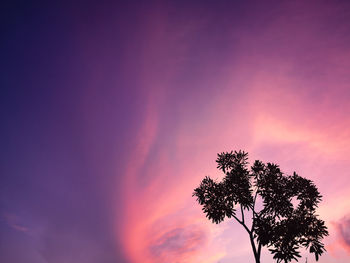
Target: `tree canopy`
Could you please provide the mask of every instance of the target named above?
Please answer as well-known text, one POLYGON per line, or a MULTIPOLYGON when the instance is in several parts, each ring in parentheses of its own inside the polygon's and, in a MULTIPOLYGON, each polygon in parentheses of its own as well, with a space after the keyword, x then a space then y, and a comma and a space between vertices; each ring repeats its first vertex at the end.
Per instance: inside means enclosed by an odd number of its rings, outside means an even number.
POLYGON ((218 154, 217 163, 217 168, 223 172, 225 177, 220 181, 214 180, 207 176, 202 180, 199 186, 194 190, 193 194, 197 199, 208 219, 217 224, 221 222, 226 218, 232 218, 242 225, 248 234, 256 263, 260 263, 261 247, 267 247, 277 262, 283 262, 287 263, 300 257, 300 248, 304 247, 314 254, 317 261, 325 250, 322 240, 328 233, 325 223, 316 215, 316 209, 322 197, 314 183, 310 180, 293 173, 293 175, 284 175, 277 164, 263 162, 256 160, 249 170, 248 163, 248 154, 243 151, 232 151, 218 154), (247 212, 251 219, 248 226, 247 212), (238 214, 237 209, 241 210, 238 214))

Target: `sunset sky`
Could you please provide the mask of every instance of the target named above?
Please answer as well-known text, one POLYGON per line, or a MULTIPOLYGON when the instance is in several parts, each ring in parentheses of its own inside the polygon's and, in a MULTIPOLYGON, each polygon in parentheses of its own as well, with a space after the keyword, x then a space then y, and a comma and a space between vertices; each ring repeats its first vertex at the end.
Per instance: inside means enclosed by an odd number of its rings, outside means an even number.
MULTIPOLYGON (((31 1, 9 1, 1 6, 0 77, 1 98, 0 219, 0 262, 17 263, 245 263, 254 261, 248 237, 240 225, 229 219, 216 226, 206 219, 191 193, 205 175, 221 179, 215 160, 219 152, 243 149, 248 152, 250 161, 259 160, 278 163, 285 174, 296 173, 314 181, 323 196, 318 212, 331 233, 324 241, 327 251, 319 260, 323 263, 347 263, 350 259, 350 1, 331 0, 299 1, 205 1, 132 1, 47 1, 42 3, 31 1)), ((316 262, 313 255, 303 253, 302 262, 316 262)), ((261 262, 273 262, 265 247, 261 262)))

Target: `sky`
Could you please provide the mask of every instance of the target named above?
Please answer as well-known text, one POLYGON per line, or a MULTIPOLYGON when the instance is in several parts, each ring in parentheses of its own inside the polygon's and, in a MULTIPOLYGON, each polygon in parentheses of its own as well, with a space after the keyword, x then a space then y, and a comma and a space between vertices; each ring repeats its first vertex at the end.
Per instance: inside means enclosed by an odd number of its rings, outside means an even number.
MULTIPOLYGON (((203 263, 254 262, 248 237, 240 226, 229 219, 216 226, 206 219, 191 192, 206 175, 219 179, 223 177, 216 168, 216 153, 241 149, 248 152, 250 161, 258 160, 277 163, 286 174, 296 173, 314 181, 323 197, 317 213, 326 223, 330 234, 324 241, 327 251, 320 259, 321 263, 349 262, 350 252, 350 122, 350 2, 337 0, 301 1, 205 1, 66 1, 9 1, 1 6, 0 77, 1 154, 0 166, 0 261, 11 263, 203 263)), ((315 262, 314 256, 303 252, 301 262, 315 262)), ((272 262, 266 247, 261 262, 272 262)))

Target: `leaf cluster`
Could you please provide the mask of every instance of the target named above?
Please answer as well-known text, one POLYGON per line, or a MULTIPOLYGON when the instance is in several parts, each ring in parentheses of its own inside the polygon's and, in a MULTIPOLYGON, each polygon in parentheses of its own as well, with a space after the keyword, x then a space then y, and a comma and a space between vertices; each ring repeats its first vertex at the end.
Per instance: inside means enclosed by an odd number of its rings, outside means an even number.
POLYGON ((252 211, 252 228, 249 232, 260 246, 268 247, 276 261, 288 263, 300 257, 299 248, 304 247, 308 248, 310 253, 314 253, 317 261, 325 250, 324 245, 321 241, 328 233, 325 223, 316 214, 316 209, 322 198, 317 188, 313 182, 294 173, 290 175, 283 174, 278 165, 271 163, 264 163, 258 160, 248 169, 248 155, 244 150, 219 153, 217 159, 217 168, 224 173, 224 178, 220 181, 213 180, 209 177, 205 177, 193 193, 207 218, 218 224, 226 218, 236 217, 236 210, 238 205, 243 210, 252 211), (255 205, 257 198, 262 201, 263 208, 257 211, 255 205), (293 206, 293 199, 298 204, 293 206))

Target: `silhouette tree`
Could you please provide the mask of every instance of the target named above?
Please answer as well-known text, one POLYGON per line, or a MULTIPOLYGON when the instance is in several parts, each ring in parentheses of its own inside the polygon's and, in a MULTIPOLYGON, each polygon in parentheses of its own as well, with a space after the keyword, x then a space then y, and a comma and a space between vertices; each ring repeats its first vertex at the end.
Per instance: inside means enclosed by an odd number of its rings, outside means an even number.
POLYGON ((277 164, 269 163, 265 164, 257 159, 248 171, 248 154, 244 151, 220 153, 216 161, 218 164, 217 168, 224 172, 225 176, 220 182, 207 177, 202 180, 199 187, 194 190, 193 194, 197 199, 208 219, 217 224, 223 221, 226 217, 235 219, 248 233, 256 263, 260 263, 261 248, 264 246, 268 247, 277 263, 283 262, 287 263, 300 257, 299 249, 303 247, 308 248, 310 253, 315 253, 316 262, 325 250, 324 245, 321 241, 328 233, 324 221, 320 220, 315 213, 322 196, 313 182, 297 175, 294 171, 293 175, 284 175, 277 164), (240 216, 235 213, 238 206, 240 212, 240 216), (249 221, 247 215, 247 212, 250 216, 249 221))

